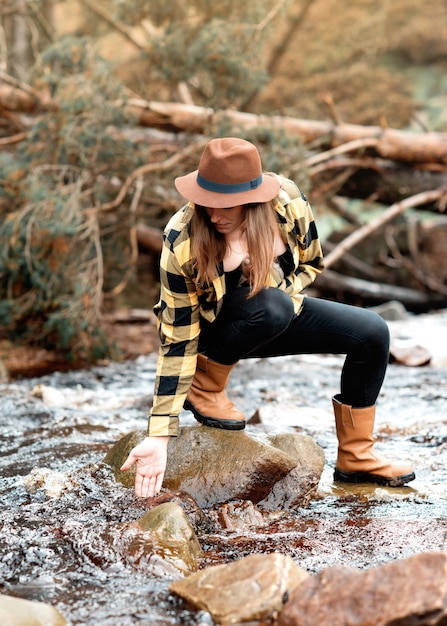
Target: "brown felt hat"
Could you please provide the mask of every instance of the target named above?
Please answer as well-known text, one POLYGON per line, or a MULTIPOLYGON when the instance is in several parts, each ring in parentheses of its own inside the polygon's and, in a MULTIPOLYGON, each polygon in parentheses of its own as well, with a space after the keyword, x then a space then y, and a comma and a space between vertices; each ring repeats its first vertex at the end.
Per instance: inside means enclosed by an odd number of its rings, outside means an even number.
POLYGON ((276 177, 263 174, 261 159, 256 146, 249 142, 240 138, 227 137, 214 139, 207 144, 201 157, 198 169, 186 175, 175 179, 175 185, 180 194, 193 203, 211 208, 228 208, 244 204, 253 203, 268 202, 278 195, 280 188, 280 183, 276 177))

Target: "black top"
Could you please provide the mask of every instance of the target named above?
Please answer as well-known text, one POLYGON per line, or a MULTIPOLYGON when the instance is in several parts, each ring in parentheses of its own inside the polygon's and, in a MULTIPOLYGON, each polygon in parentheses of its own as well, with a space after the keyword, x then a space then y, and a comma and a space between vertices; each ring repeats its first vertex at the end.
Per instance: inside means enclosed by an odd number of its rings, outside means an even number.
MULTIPOLYGON (((226 272, 225 271, 226 292, 228 293, 239 286, 239 282, 242 277, 242 265, 240 265, 233 270, 226 272)), ((277 257, 277 261, 279 264, 285 276, 289 275, 293 271, 294 265, 293 256, 289 246, 284 253, 277 257)))

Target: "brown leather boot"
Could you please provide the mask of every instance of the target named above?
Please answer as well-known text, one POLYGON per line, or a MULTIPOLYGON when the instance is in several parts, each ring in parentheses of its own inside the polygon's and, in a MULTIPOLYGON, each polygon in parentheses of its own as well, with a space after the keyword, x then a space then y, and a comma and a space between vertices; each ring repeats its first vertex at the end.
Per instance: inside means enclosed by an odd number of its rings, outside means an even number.
POLYGON ((415 475, 411 466, 403 464, 393 464, 377 455, 373 449, 373 432, 375 413, 375 406, 363 408, 354 408, 341 402, 338 395, 332 399, 335 416, 338 441, 338 454, 334 477, 335 481, 354 483, 369 482, 394 487, 401 486, 415 479, 415 475))
POLYGON ((237 364, 229 365, 221 364, 211 360, 202 354, 198 354, 196 370, 193 382, 184 404, 184 408, 191 411, 199 422, 207 426, 229 430, 241 430, 245 428, 246 423, 244 414, 235 407, 225 392, 231 370, 237 364))

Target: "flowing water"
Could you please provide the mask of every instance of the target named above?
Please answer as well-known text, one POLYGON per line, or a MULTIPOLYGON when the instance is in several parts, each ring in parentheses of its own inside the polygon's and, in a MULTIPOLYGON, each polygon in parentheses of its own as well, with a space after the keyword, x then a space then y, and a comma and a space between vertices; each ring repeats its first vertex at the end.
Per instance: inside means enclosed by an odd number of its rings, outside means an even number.
MULTIPOLYGON (((0 491, 1 497, 0 592, 54 604, 71 624, 103 626, 201 624, 204 616, 188 610, 167 591, 174 572, 162 560, 125 548, 131 541, 129 524, 150 508, 150 501, 137 499, 131 491, 116 484, 102 460, 110 446, 128 432, 145 427, 147 407, 154 381, 156 357, 152 355, 129 362, 107 365, 84 371, 61 373, 0 385, 0 491)), ((342 486, 331 483, 336 450, 335 432, 330 409, 330 396, 337 391, 341 357, 309 356, 247 361, 239 364, 229 391, 249 416, 260 406, 273 410, 280 405, 277 421, 269 425, 270 430, 308 433, 325 449, 326 461, 318 496, 308 509, 282 515, 262 527, 198 535, 204 552, 203 565, 227 562, 255 552, 277 551, 291 555, 297 564, 312 573, 336 564, 367 568, 421 552, 446 549, 447 479, 447 368, 434 363, 420 368, 390 364, 380 401, 377 423, 378 447, 389 456, 410 459, 418 478, 405 488, 393 489, 370 486, 342 486), (293 425, 293 407, 313 407, 314 411, 301 411, 299 424, 293 425)), ((435 318, 440 329, 446 328, 447 316, 443 313, 435 318)), ((190 413, 182 413, 182 423, 192 423, 190 413)), ((445 333, 436 337, 445 347, 445 333)))

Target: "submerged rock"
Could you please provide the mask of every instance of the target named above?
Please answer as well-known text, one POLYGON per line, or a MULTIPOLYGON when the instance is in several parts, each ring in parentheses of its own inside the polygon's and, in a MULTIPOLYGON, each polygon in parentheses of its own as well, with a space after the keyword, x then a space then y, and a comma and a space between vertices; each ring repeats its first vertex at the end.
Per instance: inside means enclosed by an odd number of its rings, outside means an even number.
POLYGON ((308 578, 309 574, 296 565, 291 557, 278 553, 254 554, 228 564, 212 566, 181 580, 171 583, 169 590, 183 598, 187 603, 210 613, 217 623, 233 624, 245 621, 265 619, 281 609, 288 594, 308 578))
POLYGON ((216 531, 216 525, 211 519, 209 514, 199 507, 197 503, 192 496, 184 491, 163 491, 158 495, 151 499, 152 506, 156 506, 168 502, 174 502, 183 509, 196 533, 199 532, 203 532, 207 533, 216 531))
POLYGON ((42 489, 48 497, 55 498, 61 497, 62 493, 73 490, 76 486, 75 482, 65 473, 56 471, 43 467, 42 468, 34 467, 30 473, 22 479, 22 483, 27 490, 32 493, 40 489, 42 489))
MULTIPOLYGON (((246 432, 238 432, 214 429, 201 426, 182 427, 179 437, 171 437, 168 450, 168 460, 163 487, 169 490, 183 490, 190 494, 200 507, 208 507, 234 500, 250 500, 255 503, 265 499, 271 491, 273 486, 297 466, 297 459, 270 443, 246 432)), ((121 473, 120 468, 132 448, 145 437, 145 431, 136 431, 121 439, 107 454, 104 461, 112 467, 116 480, 128 487, 134 487, 135 469, 121 473)))
POLYGON ((3 626, 66 626, 68 623, 58 610, 50 605, 40 602, 30 601, 23 599, 5 595, 0 595, 0 624, 3 626))
POLYGON ((188 517, 180 505, 174 502, 165 502, 145 512, 140 518, 135 521, 108 527, 96 538, 95 547, 102 544, 103 549, 98 556, 90 546, 87 549, 90 559, 93 555, 97 563, 104 551, 107 555, 107 559, 99 565, 104 569, 110 566, 111 554, 116 562, 121 562, 133 569, 144 572, 147 576, 168 577, 174 580, 195 572, 199 568, 202 551, 196 535, 188 517))
POLYGON ((226 503, 219 507, 216 512, 218 521, 221 527, 230 531, 243 531, 247 529, 252 530, 263 526, 268 522, 265 517, 251 501, 242 501, 240 502, 234 502, 226 503))
POLYGON ((179 505, 174 502, 165 502, 146 512, 142 517, 137 520, 136 524, 144 530, 149 531, 157 538, 159 544, 168 553, 175 556, 183 562, 190 571, 197 571, 199 560, 202 555, 202 551, 192 526, 187 515, 179 505))
POLYGON ((447 552, 417 554, 407 559, 394 562, 364 571, 342 566, 337 566, 324 570, 318 575, 310 577, 294 592, 280 614, 278 622, 279 626, 314 626, 318 624, 329 624, 333 626, 345 626, 349 623, 358 626, 394 626, 398 624, 417 624, 421 626, 440 626, 447 623, 447 552))

